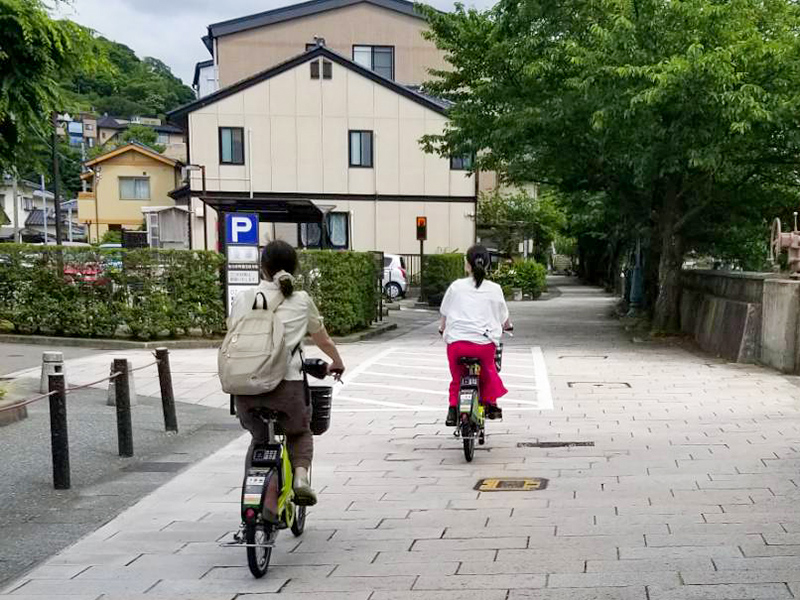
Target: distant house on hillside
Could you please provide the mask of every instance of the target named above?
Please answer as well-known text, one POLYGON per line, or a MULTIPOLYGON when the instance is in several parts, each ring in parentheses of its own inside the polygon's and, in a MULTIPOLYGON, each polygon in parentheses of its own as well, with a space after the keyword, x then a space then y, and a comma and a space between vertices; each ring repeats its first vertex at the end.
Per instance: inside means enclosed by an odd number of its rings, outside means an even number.
POLYGON ((45 208, 45 201, 49 208, 53 207, 53 194, 45 189, 44 196, 45 200, 43 202, 40 184, 22 179, 17 179, 17 205, 15 210, 13 192, 14 187, 12 176, 5 175, 0 178, 0 241, 13 241, 15 229, 22 231, 25 227, 31 213, 35 210, 45 208))
POLYGON ((181 129, 172 125, 162 123, 160 119, 141 117, 133 117, 129 119, 105 115, 97 119, 98 145, 103 146, 114 140, 118 135, 132 125, 140 125, 151 128, 157 133, 157 144, 164 146, 164 156, 185 162, 187 157, 187 152, 184 134, 181 129))

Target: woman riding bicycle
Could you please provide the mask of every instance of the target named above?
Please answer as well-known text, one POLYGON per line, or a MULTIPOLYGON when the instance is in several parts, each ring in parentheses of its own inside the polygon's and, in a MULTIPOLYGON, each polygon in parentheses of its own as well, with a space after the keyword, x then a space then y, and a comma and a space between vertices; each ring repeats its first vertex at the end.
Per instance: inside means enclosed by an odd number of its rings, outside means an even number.
POLYGON ((496 283, 485 280, 486 268, 489 264, 489 253, 483 246, 475 245, 468 250, 466 257, 466 268, 469 276, 452 283, 445 294, 440 310, 442 317, 440 328, 447 346, 447 354, 452 378, 449 389, 449 404, 446 426, 455 426, 458 421, 458 392, 463 369, 459 362, 462 357, 478 358, 481 362, 480 380, 481 400, 485 407, 486 417, 490 419, 502 418, 502 411, 497 405, 497 399, 507 393, 494 362, 496 346, 500 341, 503 329, 510 329, 509 313, 501 287, 496 283))
MULTIPOLYGON (((286 349, 299 349, 306 334, 310 334, 317 347, 333 360, 328 370, 339 377, 344 370, 344 365, 334 343, 328 335, 314 302, 305 291, 294 291, 293 278, 298 262, 297 253, 291 245, 282 241, 273 241, 264 248, 261 257, 262 281, 254 291, 240 294, 233 305, 228 322, 228 331, 251 310, 257 293, 263 293, 269 306, 283 295, 283 300, 275 311, 275 317, 281 320, 284 327, 286 349)), ((300 352, 290 352, 287 376, 273 391, 263 394, 234 397, 237 414, 243 427, 251 432, 253 437, 245 465, 246 470, 255 444, 268 441, 267 425, 250 410, 257 408, 267 408, 279 413, 278 423, 286 435, 289 458, 294 468, 295 504, 311 506, 317 502, 316 494, 310 486, 309 471, 313 456, 313 437, 310 429, 311 409, 306 400, 300 352)))

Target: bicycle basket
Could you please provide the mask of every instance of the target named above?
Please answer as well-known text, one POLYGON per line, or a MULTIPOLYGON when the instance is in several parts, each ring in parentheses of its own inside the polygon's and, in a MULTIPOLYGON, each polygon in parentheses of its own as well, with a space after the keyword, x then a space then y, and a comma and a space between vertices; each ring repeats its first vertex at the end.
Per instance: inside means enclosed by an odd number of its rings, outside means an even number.
POLYGON ((310 390, 312 409, 311 430, 313 435, 321 435, 329 429, 331 416, 333 387, 311 386, 310 390))

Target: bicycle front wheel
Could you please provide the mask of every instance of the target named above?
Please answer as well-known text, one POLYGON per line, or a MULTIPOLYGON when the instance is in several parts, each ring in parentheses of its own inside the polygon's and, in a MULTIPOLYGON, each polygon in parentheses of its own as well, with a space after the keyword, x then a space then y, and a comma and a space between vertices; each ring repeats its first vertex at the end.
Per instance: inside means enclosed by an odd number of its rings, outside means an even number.
POLYGON ((264 523, 249 523, 245 525, 245 539, 247 546, 247 556, 249 569, 255 578, 262 578, 267 572, 271 556, 272 548, 266 545, 271 541, 272 533, 272 526, 264 523))

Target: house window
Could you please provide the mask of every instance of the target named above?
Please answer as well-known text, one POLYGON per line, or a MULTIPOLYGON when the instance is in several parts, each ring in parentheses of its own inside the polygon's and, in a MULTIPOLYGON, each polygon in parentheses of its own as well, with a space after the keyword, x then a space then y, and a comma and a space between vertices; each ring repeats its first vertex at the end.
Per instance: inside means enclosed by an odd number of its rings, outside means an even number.
POLYGON ((345 212, 333 212, 327 214, 326 220, 327 234, 327 243, 323 244, 321 224, 315 223, 303 223, 299 224, 299 238, 301 246, 307 248, 320 248, 325 247, 337 249, 345 249, 349 248, 349 213, 345 212))
POLYGON ((322 60, 323 74, 323 79, 329 80, 332 79, 332 64, 330 61, 322 60))
POLYGON ((169 134, 159 132, 157 136, 157 143, 160 145, 168 145, 169 143, 170 137, 169 139, 169 134))
POLYGON ((379 46, 353 45, 353 61, 363 66, 388 79, 394 80, 394 46, 379 46))
POLYGON ((463 156, 450 157, 450 170, 463 170, 468 171, 472 169, 473 165, 473 159, 472 155, 463 155, 463 156))
POLYGON ((373 131, 350 130, 349 133, 349 166, 354 167, 371 168, 373 165, 373 131))
POLYGON ((93 131, 94 129, 94 125, 89 123, 88 123, 84 125, 85 131, 93 131))
POLYGON ((310 78, 313 80, 318 80, 320 77, 320 73, 319 60, 315 60, 310 63, 310 78))
POLYGON ((150 182, 149 177, 119 177, 120 200, 150 200, 150 182))
POLYGON ((244 130, 240 127, 219 127, 220 164, 225 164, 244 165, 244 130))

